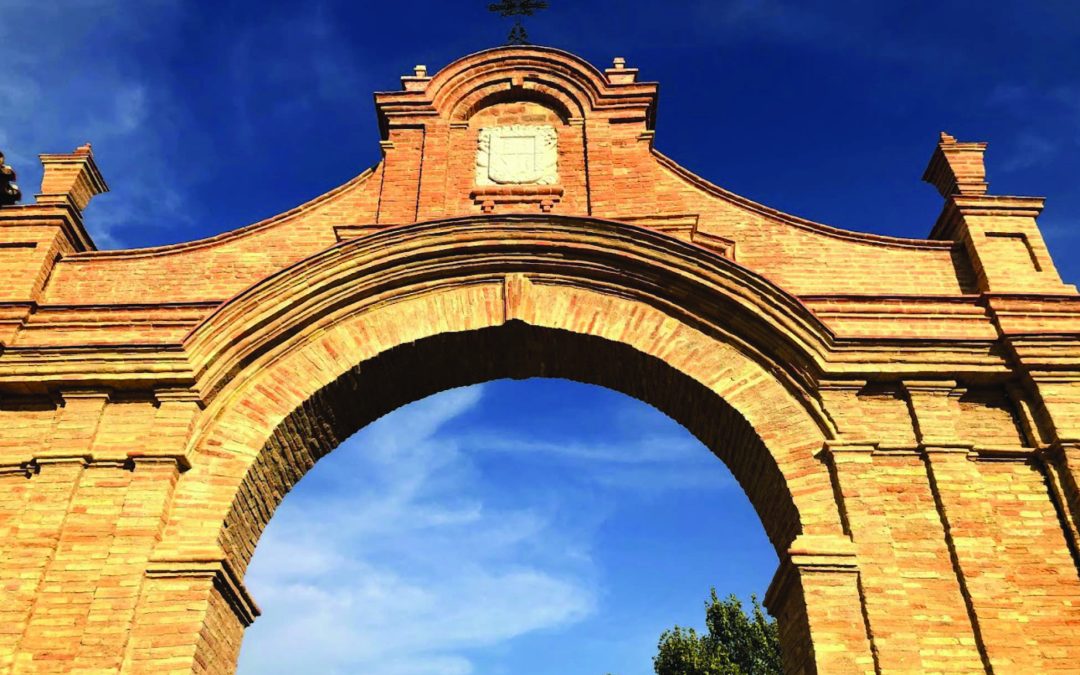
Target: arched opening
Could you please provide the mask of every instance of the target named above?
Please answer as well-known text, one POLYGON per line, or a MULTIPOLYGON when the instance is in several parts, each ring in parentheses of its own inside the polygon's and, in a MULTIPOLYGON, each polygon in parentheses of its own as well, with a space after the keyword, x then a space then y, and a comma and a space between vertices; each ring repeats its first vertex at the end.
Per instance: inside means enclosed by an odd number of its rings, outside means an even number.
POLYGON ((624 393, 654 406, 686 428, 727 465, 754 505, 777 552, 783 553, 803 528, 789 486, 759 435, 731 405, 700 384, 656 358, 646 356, 628 346, 605 339, 531 326, 520 321, 511 321, 499 327, 443 334, 396 347, 346 372, 294 410, 276 429, 250 468, 225 521, 221 543, 240 570, 245 568, 265 527, 282 497, 312 465, 363 427, 399 407, 444 390, 504 378, 553 377, 602 386, 624 393))
POLYGON ((777 561, 751 505, 725 467, 679 424, 644 403, 605 388, 557 379, 500 380, 446 391, 402 407, 362 429, 313 467, 286 496, 261 538, 244 581, 264 612, 244 634, 239 673, 350 672, 454 673, 459 672, 610 672, 628 675, 647 672, 661 631, 674 625, 700 625, 702 601, 711 585, 745 598, 764 593, 777 561))
MULTIPOLYGON (((751 501, 780 557, 804 528, 787 482, 762 438, 737 410, 704 385, 655 357, 644 354, 630 346, 602 338, 535 326, 514 320, 501 325, 472 331, 445 333, 398 346, 350 369, 297 407, 276 428, 248 470, 226 518, 219 542, 241 575, 247 566, 263 531, 284 495, 315 463, 358 430, 396 408, 440 391, 501 378, 551 377, 598 385, 632 396, 659 409, 686 428, 726 464, 751 501)), ((796 663, 807 659, 809 633, 797 600, 788 612, 779 607, 786 646, 796 663)), ((812 437, 807 444, 821 442, 812 437)))

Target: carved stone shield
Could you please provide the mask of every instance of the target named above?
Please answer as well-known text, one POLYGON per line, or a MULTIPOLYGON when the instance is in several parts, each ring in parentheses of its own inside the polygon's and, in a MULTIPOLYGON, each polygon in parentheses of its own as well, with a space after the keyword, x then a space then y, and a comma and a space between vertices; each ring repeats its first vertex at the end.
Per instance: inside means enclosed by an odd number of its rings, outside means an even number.
POLYGON ((557 162, 557 132, 552 126, 513 125, 480 129, 476 165, 476 185, 550 185, 558 183, 557 162))

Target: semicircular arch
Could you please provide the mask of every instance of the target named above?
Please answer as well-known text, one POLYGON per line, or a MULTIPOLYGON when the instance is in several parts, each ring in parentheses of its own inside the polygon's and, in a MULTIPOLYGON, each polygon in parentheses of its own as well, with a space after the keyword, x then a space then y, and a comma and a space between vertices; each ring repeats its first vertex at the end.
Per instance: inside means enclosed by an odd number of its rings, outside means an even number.
POLYGON ((398 406, 447 388, 505 377, 561 377, 609 387, 650 403, 684 425, 727 463, 753 503, 774 546, 782 553, 799 533, 834 534, 841 530, 827 469, 814 455, 832 431, 798 370, 811 368, 820 330, 775 288, 729 261, 670 237, 625 224, 578 218, 464 218, 407 226, 334 247, 256 286, 226 305, 190 336, 188 347, 202 366, 201 379, 211 396, 189 451, 191 470, 203 479, 182 482, 159 555, 169 558, 218 546, 234 566, 243 570, 265 525, 285 493, 321 457, 362 426, 398 406), (213 493, 185 494, 185 485, 215 485, 213 493), (213 533, 191 523, 226 523, 213 533), (766 337, 774 343, 769 352, 759 348, 766 337))
POLYGON ((505 279, 509 275, 526 275, 542 287, 568 286, 632 299, 736 345, 775 375, 828 435, 832 425, 817 403, 814 382, 829 352, 833 334, 797 299, 754 272, 707 249, 641 226, 587 217, 510 215, 464 217, 397 226, 363 238, 347 241, 290 266, 256 284, 223 305, 188 335, 185 344, 205 395, 212 397, 231 382, 239 370, 315 322, 327 324, 374 305, 442 285, 505 279))

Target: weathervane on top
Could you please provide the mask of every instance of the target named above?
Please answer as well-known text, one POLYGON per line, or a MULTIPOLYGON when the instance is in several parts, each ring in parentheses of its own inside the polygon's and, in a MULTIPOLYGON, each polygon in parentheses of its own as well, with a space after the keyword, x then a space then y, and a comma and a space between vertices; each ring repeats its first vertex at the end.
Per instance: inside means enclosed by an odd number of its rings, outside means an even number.
MULTIPOLYGON (((511 17, 532 16, 535 12, 548 8, 548 2, 544 0, 501 0, 488 6, 489 11, 498 13, 504 17, 511 17)), ((509 34, 507 44, 515 45, 528 44, 528 36, 521 19, 517 18, 509 34)))

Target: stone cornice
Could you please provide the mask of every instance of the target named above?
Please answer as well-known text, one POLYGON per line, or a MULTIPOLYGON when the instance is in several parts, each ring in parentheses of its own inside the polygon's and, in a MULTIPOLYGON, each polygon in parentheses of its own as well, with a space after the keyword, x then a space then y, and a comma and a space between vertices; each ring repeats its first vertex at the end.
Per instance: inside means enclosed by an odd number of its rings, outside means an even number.
POLYGON ((136 471, 143 467, 155 464, 162 464, 176 467, 178 471, 183 472, 191 468, 189 458, 180 453, 171 454, 130 452, 127 457, 106 457, 96 456, 92 453, 84 454, 50 454, 45 450, 32 456, 6 460, 0 463, 0 475, 21 474, 31 478, 40 474, 43 468, 52 465, 76 463, 85 468, 118 468, 130 471, 136 471))
POLYGON ((825 443, 818 455, 831 461, 842 461, 847 458, 908 455, 914 457, 922 457, 929 453, 963 454, 967 458, 974 461, 995 461, 1026 462, 1038 457, 1042 451, 1038 448, 1015 445, 989 445, 960 442, 952 444, 897 444, 868 440, 832 440, 825 443))
POLYGON ((776 614, 780 610, 779 601, 790 596, 791 587, 800 585, 799 575, 809 573, 855 575, 859 574, 859 564, 855 546, 848 537, 840 535, 803 535, 796 538, 786 552, 763 598, 763 604, 771 613, 776 614))
POLYGON ((96 252, 96 247, 86 231, 81 213, 74 202, 69 196, 46 204, 30 204, 4 207, 0 212, 0 227, 41 226, 58 226, 76 252, 96 252))
POLYGON ((247 628, 262 612, 239 577, 225 558, 204 559, 200 558, 179 558, 177 559, 154 559, 147 564, 146 576, 150 578, 176 578, 211 579, 214 586, 228 604, 239 621, 247 628))
POLYGON ((196 379, 181 345, 113 345, 66 347, 36 347, 30 348, 8 347, 0 351, 0 392, 11 394, 43 394, 64 386, 106 386, 121 389, 150 389, 163 386, 195 386, 196 379))
POLYGON ((1036 218, 1042 211, 1045 199, 1041 197, 994 195, 956 195, 946 199, 943 209, 931 231, 930 238, 937 240, 951 240, 956 238, 955 228, 964 216, 980 216, 1017 217, 1036 218))
MULTIPOLYGON (((956 335, 838 335, 810 310, 839 302, 872 312, 882 309, 871 295, 847 294, 794 297, 745 267, 709 250, 644 227, 619 222, 561 216, 477 216, 382 228, 365 237, 344 241, 271 276, 221 307, 215 302, 30 306, 18 302, 16 320, 32 327, 78 331, 103 325, 148 326, 174 321, 157 314, 166 310, 192 332, 180 344, 148 335, 146 343, 53 345, 17 342, 0 352, 0 391, 42 393, 63 382, 131 388, 162 386, 192 387, 213 394, 215 352, 241 343, 238 320, 265 324, 267 310, 283 317, 301 298, 322 292, 339 304, 347 293, 350 302, 384 301, 395 293, 410 293, 433 287, 436 278, 497 277, 516 270, 543 269, 565 283, 590 285, 603 292, 638 292, 645 301, 668 306, 701 324, 727 330, 733 316, 741 315, 758 326, 745 334, 775 333, 784 347, 774 360, 800 372, 806 387, 815 379, 870 376, 869 380, 931 374, 944 368, 978 377, 1006 377, 1011 370, 989 328, 982 339, 956 335), (613 261, 632 273, 617 291, 609 282, 613 261), (734 315, 717 316, 719 304, 729 303, 734 315), (78 317, 88 312, 94 319, 88 323, 78 317)), ((1077 297, 997 294, 990 296, 897 296, 884 299, 902 308, 897 315, 954 322, 959 315, 973 327, 979 325, 983 303, 1029 302, 1060 307, 1067 318, 1077 297)))

